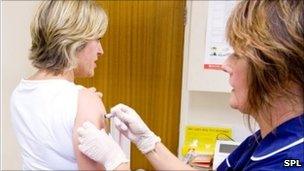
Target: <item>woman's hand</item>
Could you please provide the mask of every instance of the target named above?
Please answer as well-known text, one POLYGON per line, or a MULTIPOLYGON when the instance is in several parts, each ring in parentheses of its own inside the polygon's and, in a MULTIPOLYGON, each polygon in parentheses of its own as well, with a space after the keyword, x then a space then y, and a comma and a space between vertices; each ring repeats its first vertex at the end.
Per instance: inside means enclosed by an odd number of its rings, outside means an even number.
POLYGON ((147 126, 144 122, 136 112, 136 111, 131 108, 130 107, 123 104, 119 104, 111 108, 111 114, 113 118, 114 116, 114 123, 117 129, 134 143, 135 143, 138 148, 141 152, 145 154, 155 149, 155 147, 156 143, 160 142, 160 138, 153 133, 147 126))
POLYGON ((102 164, 103 164, 107 171, 108 170, 113 170, 123 163, 125 163, 129 162, 119 145, 113 140, 111 136, 106 133, 104 129, 98 130, 92 123, 88 122, 84 122, 82 126, 77 129, 78 136, 80 144, 79 145, 79 150, 90 158, 102 164))
POLYGON ((89 90, 95 93, 101 98, 103 97, 103 94, 102 93, 97 91, 95 87, 92 87, 88 88, 89 90))

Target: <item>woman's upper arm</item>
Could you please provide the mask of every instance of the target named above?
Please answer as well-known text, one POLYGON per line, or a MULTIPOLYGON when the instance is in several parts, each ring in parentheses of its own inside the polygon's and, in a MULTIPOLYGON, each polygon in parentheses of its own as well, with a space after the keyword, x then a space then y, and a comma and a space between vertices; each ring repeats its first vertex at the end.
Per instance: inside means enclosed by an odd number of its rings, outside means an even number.
POLYGON ((79 151, 78 147, 79 143, 77 133, 77 128, 81 126, 85 121, 89 121, 93 123, 96 127, 100 129, 105 127, 104 119, 104 115, 106 112, 103 104, 101 100, 98 95, 94 92, 90 90, 86 89, 82 89, 79 93, 78 100, 78 108, 77 113, 74 124, 73 133, 73 140, 74 150, 79 170, 96 170, 96 169, 100 170, 104 169, 102 165, 92 160, 79 151))

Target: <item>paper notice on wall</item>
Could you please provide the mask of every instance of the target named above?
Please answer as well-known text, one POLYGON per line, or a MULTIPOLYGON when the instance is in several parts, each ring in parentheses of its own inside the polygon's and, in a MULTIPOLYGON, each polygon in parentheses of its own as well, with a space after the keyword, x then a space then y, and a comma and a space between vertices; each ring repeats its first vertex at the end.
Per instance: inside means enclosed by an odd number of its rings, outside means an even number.
POLYGON ((206 37, 206 43, 204 61, 203 68, 206 69, 211 69, 216 70, 220 69, 222 64, 231 53, 232 51, 231 47, 228 44, 225 37, 225 29, 227 20, 232 10, 236 3, 236 1, 209 1, 208 12, 207 26, 206 37))
POLYGON ((209 155, 213 155, 214 153, 215 148, 216 140, 220 139, 221 140, 229 140, 232 136, 232 129, 230 128, 213 127, 195 126, 190 125, 186 127, 185 132, 185 138, 184 143, 182 149, 182 155, 184 156, 190 151, 188 150, 193 150, 195 153, 200 154, 209 155))

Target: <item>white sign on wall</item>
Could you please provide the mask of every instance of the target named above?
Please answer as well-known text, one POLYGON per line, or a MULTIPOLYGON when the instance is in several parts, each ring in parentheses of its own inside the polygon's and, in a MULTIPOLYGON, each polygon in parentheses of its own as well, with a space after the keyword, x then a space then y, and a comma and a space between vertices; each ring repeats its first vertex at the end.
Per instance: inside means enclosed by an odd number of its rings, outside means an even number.
POLYGON ((228 44, 225 38, 225 29, 227 20, 232 10, 236 3, 236 1, 209 1, 208 12, 207 26, 206 35, 206 44, 203 68, 206 69, 211 69, 216 70, 220 69, 222 64, 229 55, 231 54, 232 50, 230 46, 228 44))

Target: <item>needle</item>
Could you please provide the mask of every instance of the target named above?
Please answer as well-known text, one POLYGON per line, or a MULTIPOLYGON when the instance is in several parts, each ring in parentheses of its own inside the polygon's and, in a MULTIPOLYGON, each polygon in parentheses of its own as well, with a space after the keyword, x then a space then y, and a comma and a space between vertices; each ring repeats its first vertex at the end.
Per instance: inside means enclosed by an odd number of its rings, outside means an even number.
POLYGON ((110 113, 109 114, 105 114, 104 117, 108 119, 112 118, 114 115, 110 113))

